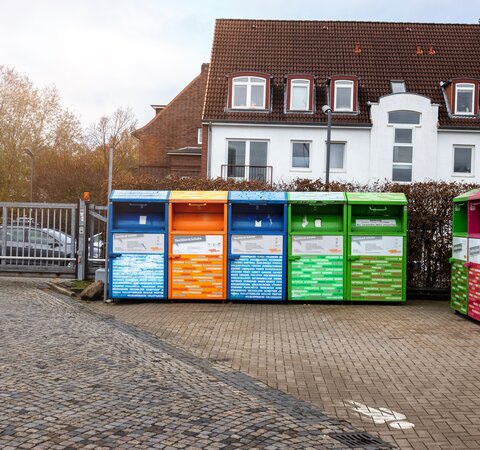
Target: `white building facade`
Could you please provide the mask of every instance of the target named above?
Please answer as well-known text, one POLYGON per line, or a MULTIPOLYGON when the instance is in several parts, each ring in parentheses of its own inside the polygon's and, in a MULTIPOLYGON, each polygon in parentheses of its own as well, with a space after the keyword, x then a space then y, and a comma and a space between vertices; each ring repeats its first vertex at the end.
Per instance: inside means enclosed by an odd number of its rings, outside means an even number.
MULTIPOLYGON (((331 157, 330 180, 356 182, 364 184, 379 181, 411 182, 432 180, 451 181, 480 182, 480 167, 475 164, 480 146, 480 130, 444 130, 438 128, 438 106, 425 96, 409 93, 397 93, 381 97, 378 103, 370 104, 371 126, 332 126, 331 137, 331 157), (418 118, 418 123, 402 123, 402 119, 393 121, 392 113, 399 112, 413 112, 418 118)), ((211 177, 229 176, 239 179, 270 179, 274 182, 289 181, 298 178, 325 179, 327 130, 325 124, 312 125, 217 123, 210 123, 210 155, 207 174, 211 177), (244 149, 244 155, 235 160, 232 156, 232 147, 244 149), (226 168, 233 163, 245 166, 244 170, 234 168, 228 173, 226 168), (272 169, 249 169, 249 166, 266 166, 272 169), (299 145, 306 148, 301 156, 297 156, 299 145)))

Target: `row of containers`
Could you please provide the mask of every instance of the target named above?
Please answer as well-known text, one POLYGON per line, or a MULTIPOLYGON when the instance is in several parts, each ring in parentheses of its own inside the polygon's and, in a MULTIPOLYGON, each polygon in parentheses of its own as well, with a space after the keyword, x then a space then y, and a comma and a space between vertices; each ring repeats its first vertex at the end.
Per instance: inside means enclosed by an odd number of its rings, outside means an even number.
POLYGON ((406 242, 407 220, 405 195, 397 193, 272 192, 172 191, 126 191, 114 190, 109 202, 109 297, 115 299, 136 298, 140 299, 243 300, 338 301, 347 300, 403 302, 406 294, 406 242))
POLYGON ((452 234, 452 255, 450 262, 452 266, 451 291, 451 308, 476 320, 480 320, 480 189, 475 189, 454 198, 453 203, 452 234))

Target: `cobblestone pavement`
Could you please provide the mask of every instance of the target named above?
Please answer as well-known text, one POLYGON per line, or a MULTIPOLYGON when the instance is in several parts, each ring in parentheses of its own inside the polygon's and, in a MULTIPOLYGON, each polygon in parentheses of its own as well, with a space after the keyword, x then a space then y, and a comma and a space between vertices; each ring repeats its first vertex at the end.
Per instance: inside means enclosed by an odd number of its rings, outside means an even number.
POLYGON ((447 302, 417 301, 405 305, 345 304, 279 305, 275 304, 168 303, 92 304, 94 310, 108 313, 127 323, 133 324, 156 335, 175 346, 247 374, 275 388, 316 405, 329 415, 347 420, 357 427, 405 449, 480 449, 480 325, 452 312, 447 302), (404 421, 414 424, 415 428, 408 428, 404 421), (378 408, 388 408, 391 412, 378 408))
MULTIPOLYGON (((172 345, 161 339, 110 317, 91 310, 77 301, 42 290, 40 282, 0 278, 0 448, 53 448, 117 448, 186 448, 339 449, 344 447, 328 433, 355 431, 348 423, 326 416, 318 407, 271 388, 222 362, 211 362, 172 345)), ((176 318, 177 324, 171 323, 169 327, 189 328, 187 317, 203 322, 195 328, 212 331, 215 326, 202 311, 232 311, 233 317, 243 310, 219 305, 157 305, 126 306, 131 312, 137 308, 153 315, 151 324, 162 326, 157 316, 176 318), (190 316, 190 308, 196 311, 190 316)), ((202 345, 203 331, 196 338, 194 329, 186 341, 194 338, 197 351, 202 345)), ((123 306, 96 309, 122 312, 123 306)), ((252 340, 261 339, 261 335, 252 335, 252 340)), ((233 318, 222 314, 219 318, 233 318)))

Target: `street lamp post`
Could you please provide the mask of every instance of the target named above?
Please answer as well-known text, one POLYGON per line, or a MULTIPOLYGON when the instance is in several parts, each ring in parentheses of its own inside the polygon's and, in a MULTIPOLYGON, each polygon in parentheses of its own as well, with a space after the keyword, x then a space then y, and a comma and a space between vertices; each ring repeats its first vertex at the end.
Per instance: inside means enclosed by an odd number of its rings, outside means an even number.
POLYGON ((34 156, 30 149, 25 147, 24 152, 24 153, 28 155, 31 159, 30 181, 30 202, 33 203, 33 196, 34 170, 34 156))
POLYGON ((331 109, 329 105, 324 105, 322 108, 323 113, 327 115, 327 134, 326 147, 327 145, 326 152, 326 166, 325 187, 327 191, 329 187, 330 169, 330 160, 331 138, 331 117, 332 113, 331 109))
POLYGON ((108 302, 108 280, 109 276, 108 269, 109 244, 110 210, 110 197, 112 189, 113 171, 113 146, 110 146, 109 150, 108 169, 108 177, 107 200, 107 223, 105 237, 104 242, 105 240, 105 274, 104 293, 103 298, 104 302, 108 302))

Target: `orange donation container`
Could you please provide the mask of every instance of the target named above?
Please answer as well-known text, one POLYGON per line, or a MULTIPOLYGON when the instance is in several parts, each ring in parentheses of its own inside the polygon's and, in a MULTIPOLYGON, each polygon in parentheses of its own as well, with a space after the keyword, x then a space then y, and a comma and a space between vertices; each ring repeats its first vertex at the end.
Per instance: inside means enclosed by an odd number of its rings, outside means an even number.
POLYGON ((222 300, 226 299, 226 252, 227 216, 227 205, 228 191, 171 191, 169 199, 169 265, 168 269, 169 281, 169 299, 209 299, 222 300))

